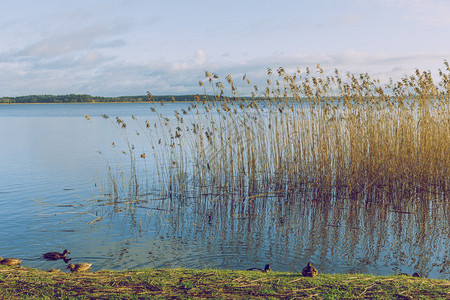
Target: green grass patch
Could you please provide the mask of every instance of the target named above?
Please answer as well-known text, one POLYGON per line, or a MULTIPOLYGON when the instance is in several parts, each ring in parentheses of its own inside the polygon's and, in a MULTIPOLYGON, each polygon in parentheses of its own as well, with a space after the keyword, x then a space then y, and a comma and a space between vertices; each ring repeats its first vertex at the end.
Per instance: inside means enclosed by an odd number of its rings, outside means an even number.
POLYGON ((321 274, 313 278, 304 277, 299 273, 278 272, 262 273, 247 271, 218 270, 158 269, 148 269, 124 271, 110 271, 104 270, 96 272, 74 273, 66 273, 58 271, 50 272, 29 268, 0 266, 0 299, 158 299, 188 299, 203 298, 226 299, 285 299, 298 298, 333 299, 431 299, 448 299, 450 295, 450 281, 404 276, 380 276, 361 274, 321 274))

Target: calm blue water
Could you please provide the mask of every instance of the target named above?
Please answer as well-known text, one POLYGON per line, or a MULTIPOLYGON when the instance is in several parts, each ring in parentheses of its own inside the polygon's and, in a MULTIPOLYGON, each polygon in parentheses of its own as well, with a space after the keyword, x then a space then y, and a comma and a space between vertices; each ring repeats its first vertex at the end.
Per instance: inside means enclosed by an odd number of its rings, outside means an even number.
POLYGON ((63 261, 49 262, 41 258, 42 253, 70 249, 72 262, 93 262, 93 269, 168 268, 180 267, 193 268, 219 268, 240 269, 271 264, 273 271, 299 271, 310 261, 321 271, 330 273, 359 272, 387 275, 402 272, 421 272, 432 278, 450 278, 450 227, 448 199, 439 198, 422 201, 427 205, 409 205, 407 209, 403 207, 378 207, 350 205, 343 202, 330 206, 317 201, 308 201, 308 194, 290 195, 279 194, 248 200, 225 194, 209 196, 195 195, 180 202, 167 200, 156 190, 149 190, 144 202, 134 207, 127 207, 122 204, 106 205, 104 194, 111 193, 108 165, 112 167, 114 174, 124 173, 123 180, 128 181, 129 156, 120 154, 129 150, 123 140, 124 131, 136 153, 147 153, 146 159, 136 158, 139 180, 146 187, 152 187, 154 164, 148 139, 136 134, 147 121, 151 124, 158 121, 157 114, 151 111, 150 106, 156 108, 158 113, 168 116, 188 105, 181 103, 167 103, 163 106, 156 104, 76 104, 0 105, 0 256, 22 258, 24 266, 45 269, 66 267, 63 261), (113 120, 118 115, 128 127, 121 130, 113 120), (108 114, 109 119, 101 118, 102 114, 108 114), (88 224, 102 216, 99 222, 88 224), (414 213, 400 213, 407 210, 414 213))

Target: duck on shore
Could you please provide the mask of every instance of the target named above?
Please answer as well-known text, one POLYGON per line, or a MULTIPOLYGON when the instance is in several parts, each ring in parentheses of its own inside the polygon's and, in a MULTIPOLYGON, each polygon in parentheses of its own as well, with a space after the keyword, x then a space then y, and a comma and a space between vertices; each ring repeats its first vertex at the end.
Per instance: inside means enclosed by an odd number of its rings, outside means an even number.
POLYGON ((317 276, 318 272, 318 270, 316 268, 312 267, 311 263, 308 263, 306 267, 303 269, 302 274, 304 276, 309 277, 313 277, 317 276))
POLYGON ((87 263, 79 263, 77 264, 69 264, 67 268, 65 269, 70 269, 70 272, 75 272, 88 271, 92 265, 93 264, 87 263))
POLYGON ((423 277, 418 273, 417 272, 413 273, 412 275, 410 275, 407 273, 401 273, 398 275, 406 276, 419 277, 423 277))
POLYGON ((2 257, 0 257, 0 264, 1 264, 9 266, 13 266, 20 265, 22 261, 20 259, 14 258, 8 258, 2 259, 2 257))
POLYGON ((246 270, 248 271, 253 271, 266 272, 270 272, 271 270, 270 265, 268 264, 266 264, 264 268, 265 269, 256 268, 252 268, 246 270))
POLYGON ((66 259, 66 255, 71 253, 66 249, 62 252, 64 253, 54 252, 50 252, 43 254, 43 257, 46 259, 51 260, 66 259))

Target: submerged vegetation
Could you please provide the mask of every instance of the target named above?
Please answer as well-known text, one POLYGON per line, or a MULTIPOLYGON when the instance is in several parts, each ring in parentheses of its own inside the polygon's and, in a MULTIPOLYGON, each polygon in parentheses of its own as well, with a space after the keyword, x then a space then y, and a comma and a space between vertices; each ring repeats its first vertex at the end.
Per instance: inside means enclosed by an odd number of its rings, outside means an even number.
POLYGON ((383 85, 366 74, 355 75, 347 72, 343 77, 338 70, 328 76, 319 65, 314 72, 308 68, 289 74, 281 67, 275 72, 268 68, 267 86, 262 93, 244 74, 243 84, 236 84, 229 74, 222 81, 217 74, 205 73, 206 82, 199 82, 205 90, 205 97, 196 96, 196 100, 180 111, 175 111, 172 117, 161 114, 153 105, 154 121, 136 120, 135 131, 144 141, 143 153, 137 153, 127 131, 127 123, 118 117, 114 121, 121 129, 127 145, 127 154, 131 154, 132 179, 129 183, 136 195, 145 193, 136 178, 136 159, 153 159, 151 174, 145 174, 153 180, 152 188, 157 187, 163 195, 171 197, 193 192, 222 194, 237 192, 242 195, 254 195, 279 191, 308 191, 314 195, 339 195, 346 198, 374 200, 387 195, 408 198, 420 193, 443 195, 450 191, 450 65, 445 61, 446 71, 439 70, 440 81, 436 83, 430 72, 417 72, 400 80, 383 85), (208 96, 208 84, 214 97, 208 96), (245 98, 239 94, 253 95, 245 98))
POLYGON ((106 270, 93 273, 79 273, 69 274, 55 270, 49 272, 32 269, 18 268, 13 269, 0 266, 0 298, 5 299, 123 299, 190 299, 203 298, 226 299, 265 299, 269 298, 278 299, 304 298, 327 299, 449 299, 450 282, 446 280, 437 280, 404 276, 380 276, 356 274, 320 274, 315 278, 304 277, 299 273, 275 272, 264 273, 260 272, 222 270, 150 269, 116 272, 106 270))

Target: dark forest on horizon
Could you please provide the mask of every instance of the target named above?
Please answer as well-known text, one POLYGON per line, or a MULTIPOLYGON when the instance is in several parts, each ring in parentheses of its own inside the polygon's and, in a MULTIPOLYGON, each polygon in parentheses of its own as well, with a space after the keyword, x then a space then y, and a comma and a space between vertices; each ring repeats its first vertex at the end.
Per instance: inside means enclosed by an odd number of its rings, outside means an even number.
MULTIPOLYGON (((150 100, 148 95, 134 96, 103 97, 101 96, 93 96, 85 94, 69 94, 65 95, 34 95, 11 97, 0 97, 0 104, 42 103, 109 103, 132 102, 149 102, 150 100)), ((151 101, 159 102, 166 101, 194 101, 198 100, 199 95, 183 95, 155 96, 151 95, 151 101)), ((204 96, 200 97, 203 99, 204 96)))

